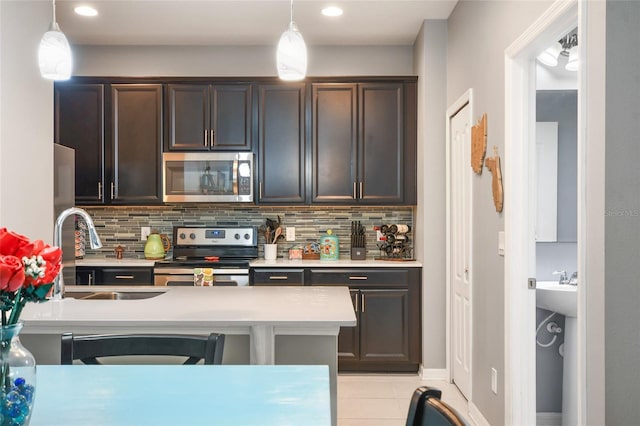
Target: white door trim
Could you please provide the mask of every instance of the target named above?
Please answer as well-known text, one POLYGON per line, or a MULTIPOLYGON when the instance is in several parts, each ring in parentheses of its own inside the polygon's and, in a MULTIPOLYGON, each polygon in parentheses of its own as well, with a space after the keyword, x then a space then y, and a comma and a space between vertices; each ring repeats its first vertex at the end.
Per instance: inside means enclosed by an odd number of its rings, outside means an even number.
POLYGON ((532 160, 535 153, 535 144, 526 141, 534 141, 535 131, 535 95, 535 55, 547 46, 556 41, 569 29, 578 22, 578 0, 557 0, 551 7, 505 50, 505 189, 505 299, 505 425, 532 424, 536 423, 536 385, 535 364, 535 291, 529 290, 526 285, 528 277, 535 277, 535 224, 531 212, 536 212, 535 197, 531 197, 535 174, 532 160), (533 313, 522 316, 522 312, 533 313))
MULTIPOLYGON (((451 294, 452 290, 451 279, 451 222, 450 218, 451 210, 451 154, 450 139, 451 135, 450 120, 458 111, 468 104, 469 108, 469 116, 473 119, 473 89, 470 88, 447 109, 446 114, 446 325, 446 369, 449 382, 452 382, 453 378, 451 342, 451 294)), ((470 366, 471 374, 469 396, 469 401, 472 401, 473 367, 472 361, 473 357, 472 333, 471 336, 471 346, 470 351, 471 355, 470 366)), ((472 263, 473 250, 470 250, 468 259, 470 267, 469 272, 469 281, 473 283, 473 261, 472 263)), ((470 313, 472 316, 473 310, 473 288, 470 298, 470 313)), ((473 235, 473 223, 471 220, 469 231, 470 235, 473 235)), ((469 206, 472 218, 473 202, 469 206)), ((469 187, 472 192, 472 184, 469 187)))

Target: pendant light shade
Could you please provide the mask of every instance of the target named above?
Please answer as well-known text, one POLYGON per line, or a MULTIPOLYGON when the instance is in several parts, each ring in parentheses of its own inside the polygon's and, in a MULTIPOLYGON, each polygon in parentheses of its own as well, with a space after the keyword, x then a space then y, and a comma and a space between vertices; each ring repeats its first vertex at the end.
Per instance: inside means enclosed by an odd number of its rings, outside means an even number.
POLYGON ((570 49, 568 61, 565 67, 566 70, 571 71, 577 71, 579 67, 579 57, 578 48, 579 47, 575 46, 570 49))
POLYGON ((56 21, 55 10, 55 0, 53 0, 53 20, 48 30, 43 36, 40 42, 38 53, 38 61, 41 77, 52 80, 66 80, 70 78, 72 69, 72 56, 70 46, 66 37, 61 31, 56 21))
POLYGON ((562 50, 560 43, 556 43, 550 47, 540 54, 537 59, 545 65, 549 66, 554 67, 558 65, 558 58, 562 50))
POLYGON ((298 30, 293 18, 293 0, 291 0, 291 18, 288 30, 283 33, 278 44, 277 53, 277 69, 279 77, 283 80, 290 81, 296 81, 304 79, 306 75, 307 63, 307 52, 305 43, 302 35, 298 30))

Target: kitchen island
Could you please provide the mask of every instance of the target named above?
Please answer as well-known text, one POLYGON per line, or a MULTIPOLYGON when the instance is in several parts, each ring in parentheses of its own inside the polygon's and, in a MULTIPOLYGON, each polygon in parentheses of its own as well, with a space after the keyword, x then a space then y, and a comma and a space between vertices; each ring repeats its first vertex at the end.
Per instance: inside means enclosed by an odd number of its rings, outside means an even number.
MULTIPOLYGON (((212 332, 224 333, 228 336, 248 336, 250 364, 320 364, 329 366, 333 424, 336 418, 337 370, 337 337, 340 327, 351 327, 357 325, 348 287, 165 287, 161 293, 145 299, 131 300, 82 300, 68 297, 77 289, 69 288, 67 297, 60 301, 51 301, 41 304, 27 304, 21 317, 25 324, 20 337, 24 345, 33 352, 39 364, 59 364, 60 335, 66 332, 78 334, 122 333, 153 333, 208 334, 212 332)), ((233 339, 229 339, 229 349, 225 344, 225 353, 237 351, 233 346, 233 339)), ((118 291, 128 291, 118 286, 118 291)), ((112 290, 101 286, 100 290, 112 290)))

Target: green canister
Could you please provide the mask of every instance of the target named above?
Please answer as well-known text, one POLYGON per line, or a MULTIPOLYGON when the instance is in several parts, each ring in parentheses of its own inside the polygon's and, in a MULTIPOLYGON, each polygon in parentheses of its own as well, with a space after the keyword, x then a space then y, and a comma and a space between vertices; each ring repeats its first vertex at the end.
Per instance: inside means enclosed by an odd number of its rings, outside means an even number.
POLYGON ((339 244, 338 237, 332 233, 332 229, 328 229, 326 234, 321 236, 320 241, 320 260, 339 260, 339 244))

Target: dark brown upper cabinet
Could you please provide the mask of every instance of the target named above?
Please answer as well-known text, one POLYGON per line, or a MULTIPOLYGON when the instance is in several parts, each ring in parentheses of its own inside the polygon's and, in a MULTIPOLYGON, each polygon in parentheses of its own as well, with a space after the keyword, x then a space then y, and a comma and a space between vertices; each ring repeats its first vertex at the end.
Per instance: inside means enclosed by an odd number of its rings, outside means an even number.
POLYGON ((246 151, 252 149, 251 136, 252 84, 167 84, 167 91, 168 104, 167 109, 168 124, 167 129, 168 133, 166 151, 246 151))
POLYGON ((161 204, 161 154, 163 134, 162 84, 133 84, 79 83, 73 82, 55 83, 54 110, 55 142, 75 149, 76 165, 76 205, 115 204, 161 204))
POLYGON ((110 199, 113 204, 157 204, 162 202, 161 191, 161 157, 163 124, 162 103, 162 84, 112 84, 111 89, 111 166, 110 199))
POLYGON ((54 142, 75 149, 75 195, 77 204, 99 204, 103 202, 105 161, 104 156, 105 141, 104 126, 104 84, 78 84, 56 83, 54 93, 54 142))
POLYGON ((408 118, 415 114, 415 96, 407 88, 412 89, 408 82, 372 82, 353 84, 312 83, 312 165, 311 202, 337 204, 415 204, 415 123, 408 118))
POLYGON ((300 83, 288 84, 265 84, 258 87, 258 193, 257 202, 263 204, 273 203, 288 204, 301 204, 306 202, 307 157, 305 139, 305 83, 300 83))

